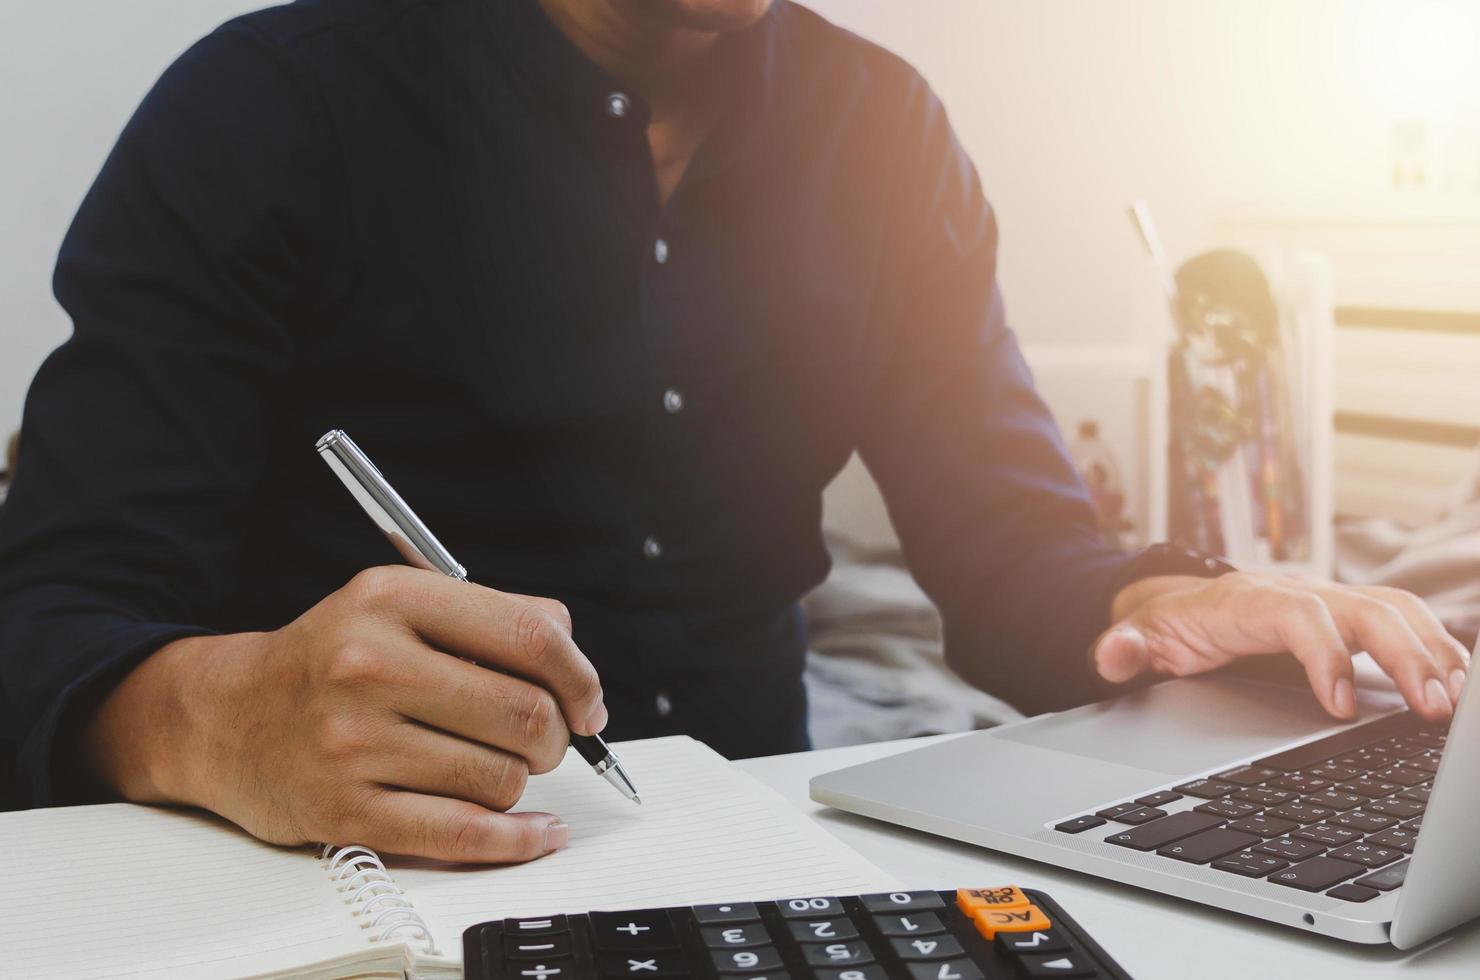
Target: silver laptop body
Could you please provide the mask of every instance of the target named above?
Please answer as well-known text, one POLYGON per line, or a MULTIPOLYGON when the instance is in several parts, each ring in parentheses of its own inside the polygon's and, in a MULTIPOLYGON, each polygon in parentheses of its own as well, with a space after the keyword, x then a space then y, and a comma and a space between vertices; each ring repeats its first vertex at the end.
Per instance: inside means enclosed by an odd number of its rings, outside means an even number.
MULTIPOLYGON (((1137 829, 1113 821, 1075 834, 1054 829, 1057 824, 1252 762, 1380 718, 1400 723, 1401 701, 1391 690, 1360 690, 1358 722, 1333 725, 1306 689, 1263 680, 1216 675, 1164 682, 1122 698, 1017 722, 819 776, 811 781, 811 798, 838 809, 1349 941, 1410 948, 1480 914, 1480 848, 1474 847, 1474 815, 1480 811, 1480 701, 1476 682, 1467 683, 1452 721, 1402 886, 1360 904, 1256 878, 1105 842, 1108 835, 1137 829)), ((1208 800, 1188 796, 1160 807, 1170 815, 1204 805, 1208 800)))

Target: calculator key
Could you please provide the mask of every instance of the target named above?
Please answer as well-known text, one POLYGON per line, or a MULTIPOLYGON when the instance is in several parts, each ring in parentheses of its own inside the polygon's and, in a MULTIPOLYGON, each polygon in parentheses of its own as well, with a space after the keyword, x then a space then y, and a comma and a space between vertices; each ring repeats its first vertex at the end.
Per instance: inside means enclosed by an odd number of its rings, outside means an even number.
POLYGON ((521 963, 515 965, 518 969, 518 977, 523 978, 532 978, 532 980, 563 980, 563 978, 577 976, 574 966, 569 963, 562 964, 557 961, 554 965, 541 962, 530 964, 521 963))
POLYGON ((1261 854, 1250 851, 1241 851, 1212 862, 1211 868, 1250 877, 1262 877, 1288 866, 1290 862, 1267 854, 1261 854))
POLYGON ((1106 842, 1143 851, 1153 850, 1171 842, 1220 825, 1225 821, 1214 815, 1186 811, 1125 831, 1112 834, 1105 838, 1106 842))
POLYGON ((1403 885, 1410 861, 1405 860, 1399 863, 1365 876, 1356 880, 1355 884, 1372 888, 1382 891, 1388 891, 1403 885))
POLYGON ((738 923, 730 925, 701 927, 700 932, 703 943, 707 948, 716 949, 752 947, 769 944, 772 940, 761 923, 738 923))
POLYGON ((874 959, 872 952, 867 945, 861 942, 840 942, 824 944, 807 944, 802 947, 804 957, 808 963, 814 966, 838 966, 873 963, 874 959))
MULTIPOLYGON (((814 971, 817 980, 887 980, 888 975, 882 967, 875 965, 864 965, 841 969, 819 969, 814 971)), ((750 976, 743 980, 753 980, 750 976)))
POLYGON ((532 935, 546 935, 556 933, 565 933, 569 931, 566 915, 556 915, 543 918, 526 918, 516 919, 512 918, 504 920, 504 934, 509 935, 521 936, 532 935))
POLYGON ((694 906, 692 910, 696 920, 701 925, 715 925, 736 922, 758 921, 760 916, 755 903, 744 902, 742 903, 714 904, 694 906))
POLYGON ((1211 799, 1220 798, 1231 794, 1239 789, 1238 785, 1211 779, 1199 779, 1175 787, 1176 791, 1183 794, 1204 799, 1211 799))
POLYGON ((872 913, 881 913, 895 911, 917 911, 943 909, 946 905, 936 891, 917 891, 870 894, 859 896, 865 908, 872 913))
POLYGON ((957 893, 957 905, 961 910, 969 915, 980 909, 994 908, 999 909, 1028 907, 1032 902, 1021 889, 1014 886, 1003 887, 982 889, 959 889, 957 893))
POLYGON ((1011 954, 1031 953, 1044 954, 1057 952, 1069 949, 1069 942, 1053 929, 1034 931, 1030 933, 1013 933, 1003 932, 998 934, 995 941, 997 948, 1003 952, 1011 954))
POLYGON ((604 954, 597 959, 597 971, 603 977, 644 977, 687 976, 691 970, 682 954, 676 952, 644 951, 621 954, 604 954))
POLYGON ((1053 925, 1044 913, 1036 906, 1030 905, 1024 908, 1008 909, 977 909, 971 915, 978 931, 987 939, 992 940, 1001 932, 1028 932, 1048 929, 1053 925))
POLYGON ((521 936, 504 934, 502 946, 505 958, 519 960, 551 960, 571 956, 574 952, 572 936, 568 933, 539 936, 521 936))
POLYGON ((905 963, 912 980, 984 980, 981 971, 967 958, 942 962, 930 963, 905 963))
POLYGON ((1136 802, 1148 807, 1161 807, 1183 798, 1181 794, 1167 790, 1153 793, 1137 798, 1136 802))
POLYGON ((1377 897, 1380 893, 1376 890, 1357 883, 1345 883, 1325 893, 1330 897, 1334 897, 1351 902, 1365 902, 1377 897))
POLYGON ((774 947, 761 947, 756 949, 715 951, 711 951, 711 959, 716 971, 723 974, 745 973, 750 974, 772 971, 782 971, 782 963, 779 955, 774 947))
POLYGON ((1156 851, 1160 855, 1191 863, 1204 864, 1257 843, 1261 840, 1257 835, 1237 832, 1226 828, 1215 828, 1164 846, 1156 851))
POLYGON ((650 949, 669 949, 678 947, 677 939, 665 909, 616 912, 592 912, 588 914, 596 947, 602 950, 650 949))
POLYGON ((832 942, 857 939, 859 935, 856 928, 848 918, 837 918, 789 921, 787 924, 793 938, 800 942, 832 942))
POLYGON ((1364 841, 1350 844, 1330 852, 1330 857, 1340 860, 1352 861, 1370 869, 1390 864, 1404 856, 1401 850, 1373 845, 1364 841))
POLYGON ((1027 976, 1035 978, 1042 977, 1084 977, 1093 976, 1095 972, 1094 963, 1078 953, 1071 952, 1055 955, 1021 957, 1019 961, 1027 976))
POLYGON ((1300 839, 1307 840, 1329 846, 1338 846, 1360 838, 1362 834, 1356 831, 1343 827, 1332 826, 1328 823, 1304 828, 1291 836, 1300 839))
POLYGON ((845 914, 840 901, 834 897, 803 897, 783 900, 776 903, 783 917, 788 918, 815 918, 825 916, 839 916, 845 914))
POLYGON ((1272 875, 1267 880, 1280 884, 1306 891, 1323 891, 1348 878, 1353 877, 1364 870, 1361 865, 1325 857, 1317 857, 1272 875))
POLYGON ((1254 816, 1229 824, 1230 829, 1242 832, 1255 834, 1263 838, 1279 837, 1298 829, 1299 825, 1295 822, 1276 819, 1264 816, 1254 816))
POLYGON ((891 939, 890 943, 895 952, 902 960, 911 961, 941 959, 964 956, 965 951, 954 937, 949 935, 928 937, 920 937, 912 939, 891 939))
POLYGON ((1300 838, 1284 837, 1267 841, 1252 848, 1256 852, 1273 856, 1289 861, 1300 861, 1323 853, 1326 849, 1325 845, 1315 841, 1300 838))
POLYGON ((1247 802, 1229 799, 1219 799, 1204 803, 1194 808, 1196 812, 1212 814, 1232 819, 1239 819, 1258 812, 1259 806, 1247 802))
POLYGON ((946 931, 946 927, 933 912, 921 912, 902 915, 880 915, 874 917, 874 922, 884 936, 909 936, 934 934, 946 931))
POLYGON ((1069 819, 1055 825, 1056 830, 1066 833, 1078 833, 1091 828, 1100 826, 1106 823, 1106 819, 1093 815, 1087 815, 1069 819))

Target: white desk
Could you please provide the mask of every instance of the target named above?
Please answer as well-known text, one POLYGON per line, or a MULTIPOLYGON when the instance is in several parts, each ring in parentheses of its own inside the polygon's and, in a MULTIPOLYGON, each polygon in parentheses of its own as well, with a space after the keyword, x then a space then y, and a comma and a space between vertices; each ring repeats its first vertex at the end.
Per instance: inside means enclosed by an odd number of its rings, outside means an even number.
POLYGON ((1405 954, 1390 947, 1349 944, 1209 908, 825 808, 808 799, 808 781, 812 776, 927 743, 927 738, 748 760, 739 764, 816 819, 819 824, 911 888, 936 888, 1012 884, 1042 888, 1058 900, 1138 980, 1197 978, 1209 980, 1264 980, 1287 977, 1308 980, 1410 977, 1430 980, 1480 977, 1480 921, 1405 954))

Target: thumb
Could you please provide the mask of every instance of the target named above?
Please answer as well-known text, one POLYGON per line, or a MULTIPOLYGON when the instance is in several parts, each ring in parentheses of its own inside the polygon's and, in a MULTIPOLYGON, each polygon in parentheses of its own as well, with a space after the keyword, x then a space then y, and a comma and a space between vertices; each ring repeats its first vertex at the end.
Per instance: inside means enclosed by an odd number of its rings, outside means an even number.
POLYGON ((1132 679, 1148 669, 1151 659, 1148 644, 1144 635, 1140 630, 1130 624, 1121 624, 1111 629, 1101 636, 1094 647, 1093 660, 1101 677, 1112 683, 1122 683, 1132 679))

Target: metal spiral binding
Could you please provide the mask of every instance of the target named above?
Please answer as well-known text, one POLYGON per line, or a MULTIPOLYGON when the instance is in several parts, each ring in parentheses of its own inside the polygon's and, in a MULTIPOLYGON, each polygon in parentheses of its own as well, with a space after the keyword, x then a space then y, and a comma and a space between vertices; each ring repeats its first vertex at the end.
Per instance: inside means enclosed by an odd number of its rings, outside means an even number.
POLYGON ((363 927, 371 932, 373 941, 384 941, 403 933, 409 933, 426 943, 428 953, 435 956, 439 952, 427 923, 411 904, 389 873, 382 860, 372 849, 359 845, 339 846, 325 844, 319 856, 336 887, 363 927))

